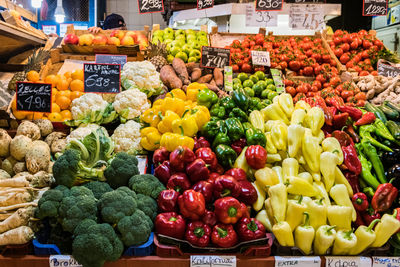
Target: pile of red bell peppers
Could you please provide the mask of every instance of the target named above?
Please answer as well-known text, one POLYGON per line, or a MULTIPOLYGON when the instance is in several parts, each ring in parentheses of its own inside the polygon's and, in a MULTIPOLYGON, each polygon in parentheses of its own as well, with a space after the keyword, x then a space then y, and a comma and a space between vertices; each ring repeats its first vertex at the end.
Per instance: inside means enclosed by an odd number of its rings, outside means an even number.
POLYGON ((194 151, 184 147, 179 147, 170 153, 164 148, 157 149, 153 155, 153 162, 155 166, 154 174, 168 189, 161 192, 158 198, 159 213, 155 220, 156 233, 179 239, 185 239, 195 247, 208 247, 213 246, 227 248, 235 246, 238 242, 259 239, 265 237, 266 233, 265 227, 258 221, 250 217, 249 208, 257 199, 257 193, 254 187, 247 179, 245 171, 239 168, 235 168, 225 171, 218 163, 217 158, 206 140, 197 140, 194 151))

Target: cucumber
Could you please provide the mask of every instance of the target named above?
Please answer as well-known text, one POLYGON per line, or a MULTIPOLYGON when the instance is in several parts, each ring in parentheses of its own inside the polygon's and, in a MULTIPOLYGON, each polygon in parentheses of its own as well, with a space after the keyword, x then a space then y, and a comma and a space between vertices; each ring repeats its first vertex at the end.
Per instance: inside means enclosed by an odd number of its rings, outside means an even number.
POLYGON ((380 119, 382 122, 386 123, 387 121, 387 119, 385 115, 382 111, 372 104, 368 102, 366 102, 365 107, 366 110, 375 114, 376 118, 380 119))
POLYGON ((388 106, 384 104, 378 107, 385 115, 386 115, 388 119, 396 120, 399 116, 399 112, 397 110, 393 109, 388 106))
POLYGON ((390 108, 395 110, 400 113, 400 106, 392 102, 388 101, 384 101, 384 105, 388 106, 390 108))
POLYGON ((400 140, 400 126, 393 121, 390 120, 386 122, 386 125, 390 132, 393 136, 394 137, 396 138, 394 139, 400 140))

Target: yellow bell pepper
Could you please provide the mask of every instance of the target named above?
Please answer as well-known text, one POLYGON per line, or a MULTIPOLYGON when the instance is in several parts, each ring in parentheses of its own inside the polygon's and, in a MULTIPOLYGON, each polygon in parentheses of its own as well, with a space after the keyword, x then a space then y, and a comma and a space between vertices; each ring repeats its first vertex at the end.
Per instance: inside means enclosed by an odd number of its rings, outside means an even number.
POLYGON ((157 127, 158 123, 161 121, 161 117, 159 115, 160 111, 161 112, 158 106, 157 106, 146 110, 141 116, 141 120, 146 123, 150 125, 152 127, 157 127))
POLYGON ((328 207, 329 206, 331 206, 331 204, 329 196, 325 188, 324 184, 320 181, 315 181, 313 182, 313 186, 318 192, 318 197, 323 199, 323 203, 328 207))
POLYGON ((193 137, 198 131, 198 129, 196 121, 193 115, 188 115, 190 116, 185 116, 181 119, 182 118, 177 119, 172 122, 172 132, 183 135, 193 137))
POLYGON ((371 222, 369 226, 360 225, 355 232, 355 234, 357 238, 357 245, 352 249, 350 251, 349 255, 357 255, 361 253, 362 252, 374 242, 376 238, 376 234, 373 229, 377 223, 378 223, 382 220, 379 219, 375 219, 375 220, 371 222))
POLYGON ((185 146, 192 150, 193 150, 194 145, 194 141, 191 137, 183 136, 179 134, 171 133, 167 132, 169 133, 165 133, 161 136, 160 145, 161 147, 165 147, 169 152, 173 152, 172 151, 179 146, 185 146))
POLYGON ((255 218, 265 227, 267 231, 271 232, 272 230, 272 224, 270 219, 269 218, 265 209, 263 209, 257 214, 255 218))
POLYGON ((332 255, 346 255, 355 247, 357 243, 357 239, 355 235, 352 230, 347 231, 343 230, 339 230, 336 235, 332 250, 332 255))
POLYGON ((302 141, 302 155, 303 155, 308 166, 313 173, 318 173, 320 170, 320 154, 322 153, 322 149, 320 146, 317 138, 312 136, 306 135, 304 135, 302 141))
POLYGON ((313 184, 313 179, 312 175, 308 172, 302 172, 296 175, 297 177, 302 179, 306 181, 311 184, 313 184))
POLYGON ((292 229, 291 229, 289 224, 285 221, 279 221, 272 227, 272 231, 275 237, 281 246, 286 246, 290 247, 294 246, 294 240, 292 232, 292 229))
POLYGON ((318 130, 317 134, 313 135, 315 137, 318 139, 318 142, 320 145, 325 138, 325 135, 323 131, 322 130, 318 130))
POLYGON ((323 203, 323 199, 318 199, 320 200, 314 200, 307 203, 307 212, 309 213, 310 217, 310 225, 316 230, 321 226, 326 224, 327 216, 327 208, 325 204, 323 203))
POLYGON ((303 254, 309 255, 311 252, 313 242, 315 234, 315 230, 314 229, 310 224, 310 217, 309 213, 305 212, 303 213, 306 217, 303 225, 298 226, 295 231, 294 233, 295 241, 295 245, 305 253, 303 254))
POLYGON ((264 191, 267 191, 270 186, 277 184, 280 182, 277 174, 271 169, 267 167, 264 168, 260 169, 258 169, 254 174, 254 175, 256 179, 255 183, 259 185, 264 191))
POLYGON ((162 120, 161 121, 158 125, 157 127, 158 129, 161 133, 172 132, 172 122, 178 119, 180 119, 180 116, 173 111, 169 110, 167 110, 164 116, 161 116, 162 120))
POLYGON ((172 90, 166 94, 166 97, 174 98, 178 98, 183 100, 186 101, 187 99, 186 95, 184 91, 180 89, 174 89, 172 90))
POLYGON ((298 101, 295 105, 295 110, 298 109, 302 109, 308 112, 311 108, 311 106, 309 104, 302 100, 298 101))
POLYGON ((287 141, 288 133, 287 126, 282 124, 276 124, 271 130, 271 138, 274 145, 278 150, 286 151, 287 149, 287 141))
POLYGON ((318 192, 311 184, 304 180, 300 178, 294 176, 290 176, 285 179, 287 180, 289 184, 287 188, 287 192, 291 194, 298 195, 300 195, 312 197, 317 196, 318 192))
POLYGON ((351 208, 346 206, 333 205, 329 207, 327 207, 327 214, 328 220, 330 225, 336 225, 337 230, 338 229, 342 229, 347 230, 351 229, 351 222, 352 212, 351 208))
POLYGON ((268 155, 272 154, 276 154, 277 152, 277 150, 272 141, 271 133, 270 132, 266 132, 265 134, 266 140, 266 149, 268 153, 268 155))
POLYGON ((153 106, 152 106, 153 108, 158 107, 161 111, 161 106, 163 105, 164 101, 164 99, 158 99, 153 102, 153 106))
POLYGON ((338 157, 334 154, 330 152, 322 152, 320 155, 320 170, 322 174, 323 181, 325 185, 326 190, 329 191, 334 184, 335 180, 335 170, 336 166, 338 163, 338 157))
POLYGON ((278 103, 281 108, 284 112, 287 117, 289 118, 291 117, 294 110, 294 108, 293 99, 291 95, 287 93, 283 93, 278 96, 278 103))
POLYGON ((338 165, 342 164, 344 159, 344 156, 342 151, 341 146, 339 142, 336 138, 332 137, 326 137, 322 142, 322 147, 324 151, 330 152, 334 154, 338 157, 339 160, 338 165))
POLYGON ((262 209, 264 204, 264 202, 266 198, 266 194, 264 190, 256 184, 254 183, 252 183, 252 184, 256 190, 257 194, 257 201, 253 203, 253 209, 256 211, 258 211, 262 209))
POLYGON ((256 110, 255 110, 251 112, 249 116, 249 122, 251 123, 254 128, 259 129, 262 131, 264 131, 264 119, 263 115, 260 111, 256 110))
POLYGON ((276 166, 272 167, 272 169, 277 175, 280 183, 283 183, 284 182, 283 175, 282 167, 280 166, 276 166))
POLYGON ((304 196, 300 196, 299 200, 288 200, 286 216, 286 220, 290 226, 293 232, 297 226, 301 224, 303 216, 303 214, 306 210, 307 209, 307 205, 303 202, 302 203, 303 197, 304 196))
POLYGON ((306 126, 311 129, 313 135, 316 135, 320 129, 321 129, 324 124, 324 113, 322 109, 318 107, 312 107, 307 113, 304 120, 306 126))
POLYGON ((335 226, 326 225, 322 225, 324 226, 319 227, 316 233, 313 248, 314 246, 314 254, 317 255, 325 255, 328 249, 332 246, 336 236, 335 226))
POLYGON ((180 116, 184 113, 185 109, 185 101, 179 98, 174 98, 168 97, 163 99, 164 100, 160 108, 164 115, 169 110, 174 112, 180 116))
POLYGON ((207 89, 208 87, 204 84, 196 82, 192 83, 188 85, 186 90, 194 89, 198 89, 202 90, 203 89, 207 89))
POLYGON ((273 212, 274 216, 275 216, 277 221, 284 221, 286 216, 287 202, 287 189, 285 185, 280 183, 269 187, 268 194, 271 200, 271 205, 273 212))
POLYGON ((400 221, 396 219, 397 211, 396 209, 394 213, 395 214, 384 214, 381 219, 381 222, 378 223, 375 229, 376 237, 375 241, 371 244, 371 247, 381 247, 388 241, 391 236, 397 232, 400 228, 400 221))
POLYGON ((288 147, 288 152, 290 157, 295 157, 301 149, 301 145, 304 134, 304 127, 298 124, 294 125, 292 124, 287 127, 288 147))
POLYGON ((293 158, 287 158, 282 161, 282 168, 283 178, 285 182, 289 176, 296 176, 298 175, 299 165, 297 160, 293 158))
POLYGON ((298 125, 298 124, 302 125, 304 121, 306 115, 306 111, 303 109, 295 109, 293 113, 292 112, 291 120, 290 124, 294 125, 298 125))
POLYGON ((197 124, 198 129, 200 129, 209 121, 211 116, 210 115, 208 108, 204 106, 197 105, 193 107, 193 108, 190 112, 185 115, 186 116, 192 115, 195 119, 197 124))
POLYGON ((147 127, 140 130, 141 135, 141 139, 140 143, 143 148, 149 151, 153 151, 159 148, 160 146, 161 135, 157 129, 158 128, 152 127, 147 127))
POLYGON ((277 103, 274 103, 261 110, 264 116, 264 119, 265 121, 270 120, 280 120, 284 122, 285 124, 289 125, 289 121, 287 117, 281 108, 277 103))
POLYGON ((343 174, 339 167, 337 165, 335 168, 335 183, 338 184, 344 184, 346 186, 349 196, 352 197, 353 195, 353 190, 350 184, 347 179, 343 174))
POLYGON ((356 211, 350 199, 346 186, 342 184, 336 184, 330 189, 329 193, 331 197, 335 202, 336 204, 349 207, 352 209, 352 221, 355 221, 357 216, 356 211))
POLYGON ((267 213, 267 215, 272 222, 274 221, 274 215, 271 203, 271 198, 267 198, 264 203, 264 206, 267 213))

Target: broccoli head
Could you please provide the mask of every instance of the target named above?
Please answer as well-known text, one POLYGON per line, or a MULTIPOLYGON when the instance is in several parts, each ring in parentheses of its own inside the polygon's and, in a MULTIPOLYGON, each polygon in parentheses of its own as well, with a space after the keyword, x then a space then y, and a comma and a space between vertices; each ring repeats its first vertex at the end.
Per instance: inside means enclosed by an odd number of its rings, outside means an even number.
POLYGON ((97 220, 97 201, 92 192, 88 188, 81 186, 77 186, 71 188, 69 196, 64 197, 60 205, 59 209, 59 213, 61 224, 64 230, 73 233, 75 228, 82 220, 86 219, 90 219, 97 220))
POLYGON ((48 190, 43 194, 38 203, 38 207, 37 207, 35 216, 40 219, 43 219, 47 217, 58 217, 58 210, 61 202, 63 198, 69 194, 69 189, 62 185, 60 185, 56 187, 56 188, 48 190))
POLYGON ((121 187, 113 191, 108 192, 103 195, 99 201, 98 205, 103 221, 112 224, 116 224, 121 219, 126 216, 132 215, 135 210, 137 206, 136 198, 136 194, 132 190, 127 187, 121 187))
POLYGON ((148 222, 152 220, 147 216, 140 210, 137 209, 131 216, 125 216, 119 221, 117 225, 117 229, 121 235, 121 239, 126 246, 139 245, 147 241, 150 235, 152 227, 148 222))
POLYGON ((123 244, 115 232, 112 226, 108 224, 98 224, 94 221, 89 219, 85 219, 77 226, 74 232, 75 237, 72 244, 72 254, 75 259, 85 267, 102 267, 106 261, 115 261, 119 259, 122 254, 124 248, 123 244))
POLYGON ((137 194, 137 207, 147 215, 152 220, 154 220, 157 215, 157 202, 152 198, 148 196, 141 194, 137 194))
POLYGON ((138 166, 138 161, 136 157, 128 154, 125 152, 119 152, 116 156, 112 161, 110 165, 108 166, 104 172, 104 176, 106 177, 107 181, 113 189, 123 186, 128 186, 129 179, 133 176, 139 174, 138 166))
POLYGON ((100 166, 96 168, 89 167, 85 165, 84 161, 82 161, 80 151, 73 149, 69 149, 64 152, 56 161, 53 166, 53 175, 58 185, 62 185, 66 186, 70 188, 73 186, 82 184, 87 182, 99 180, 104 181, 105 179, 103 174, 103 170, 104 166, 100 166))
POLYGON ((160 192, 166 189, 164 185, 154 176, 149 174, 140 174, 134 176, 130 178, 129 183, 129 187, 134 191, 139 194, 143 194, 151 197, 156 200, 160 192))
POLYGON ((91 190, 94 195, 95 198, 99 200, 102 196, 104 193, 109 192, 113 190, 106 182, 95 181, 82 185, 91 190))

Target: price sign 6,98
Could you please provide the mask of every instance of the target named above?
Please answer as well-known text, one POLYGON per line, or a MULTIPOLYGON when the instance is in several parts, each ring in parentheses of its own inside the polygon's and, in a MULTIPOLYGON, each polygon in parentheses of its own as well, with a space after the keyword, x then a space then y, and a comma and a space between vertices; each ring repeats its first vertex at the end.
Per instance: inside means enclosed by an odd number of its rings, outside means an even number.
POLYGON ((228 65, 229 65, 230 61, 230 50, 228 49, 213 47, 203 46, 202 49, 201 63, 201 67, 212 68, 223 68, 228 65))
POLYGON ((85 92, 100 93, 120 93, 120 64, 102 64, 98 63, 94 64, 88 63, 84 63, 84 86, 85 92))
POLYGON ((51 84, 36 83, 24 82, 17 82, 16 95, 17 110, 21 111, 42 112, 50 113, 51 111, 52 88, 51 84))

